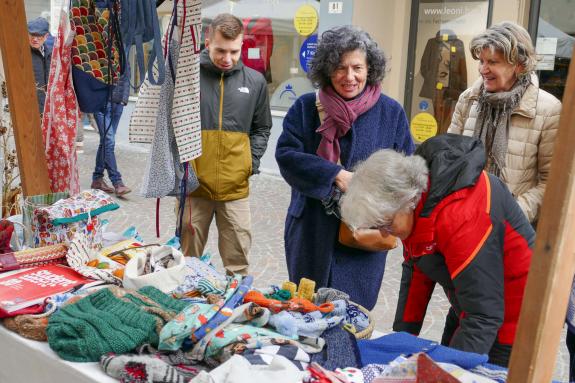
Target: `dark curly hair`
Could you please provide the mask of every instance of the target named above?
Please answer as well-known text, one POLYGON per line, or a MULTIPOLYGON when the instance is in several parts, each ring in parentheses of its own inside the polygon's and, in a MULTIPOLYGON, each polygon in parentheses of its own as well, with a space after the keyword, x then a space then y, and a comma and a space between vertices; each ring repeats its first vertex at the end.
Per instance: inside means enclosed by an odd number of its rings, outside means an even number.
POLYGON ((330 78, 339 65, 343 54, 358 49, 366 53, 366 58, 368 70, 367 85, 373 85, 380 82, 384 78, 386 67, 386 60, 383 51, 378 47, 376 42, 372 39, 368 33, 356 27, 350 26, 338 26, 325 31, 321 35, 315 55, 311 61, 308 73, 308 77, 315 87, 321 88, 331 84, 330 78))

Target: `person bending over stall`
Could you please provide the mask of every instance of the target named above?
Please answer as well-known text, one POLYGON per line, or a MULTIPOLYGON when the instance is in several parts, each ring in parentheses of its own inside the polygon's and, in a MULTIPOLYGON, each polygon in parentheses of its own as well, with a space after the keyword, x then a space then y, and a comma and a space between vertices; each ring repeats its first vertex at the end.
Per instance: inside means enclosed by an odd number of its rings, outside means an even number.
POLYGON ((484 170, 486 160, 484 147, 478 139, 450 134, 445 134, 427 140, 417 150, 415 155, 407 156, 391 150, 380 150, 358 166, 341 203, 342 218, 353 230, 378 227, 382 235, 392 234, 402 239, 404 250, 403 271, 397 309, 393 327, 394 331, 406 331, 416 335, 420 332, 428 304, 436 282, 442 286, 451 304, 445 323, 442 344, 465 351, 489 355, 489 362, 507 367, 514 339, 530 263, 535 236, 533 229, 517 202, 501 180, 484 170))
POLYGON ((340 191, 345 192, 352 175, 351 168, 377 150, 387 148, 412 153, 414 148, 405 114, 398 102, 382 94, 379 85, 384 76, 386 62, 382 51, 366 32, 354 27, 342 26, 325 31, 321 36, 315 55, 311 62, 308 76, 320 91, 301 96, 288 111, 283 123, 283 131, 277 142, 276 158, 281 174, 292 189, 291 200, 285 223, 285 252, 290 281, 297 282, 304 277, 314 280, 317 287, 330 287, 346 292, 352 300, 371 310, 375 305, 385 269, 386 252, 369 252, 338 244, 338 232, 340 221, 336 216, 327 214, 324 206, 332 206, 340 191))

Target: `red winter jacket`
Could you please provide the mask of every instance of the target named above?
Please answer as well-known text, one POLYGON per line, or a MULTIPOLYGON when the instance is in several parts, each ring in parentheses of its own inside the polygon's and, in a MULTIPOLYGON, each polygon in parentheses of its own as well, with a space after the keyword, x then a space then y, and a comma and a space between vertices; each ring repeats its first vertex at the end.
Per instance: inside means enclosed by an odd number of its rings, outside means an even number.
POLYGON ((483 146, 476 140, 470 138, 462 142, 451 135, 443 135, 421 145, 417 152, 425 158, 430 169, 430 186, 415 209, 414 230, 404 242, 404 262, 401 288, 394 326, 394 331, 407 331, 418 335, 436 282, 443 287, 454 310, 459 319, 459 325, 451 337, 449 345, 460 350, 487 354, 496 341, 505 345, 512 345, 514 339, 534 242, 534 231, 506 186, 496 177, 482 171, 485 157, 483 146))

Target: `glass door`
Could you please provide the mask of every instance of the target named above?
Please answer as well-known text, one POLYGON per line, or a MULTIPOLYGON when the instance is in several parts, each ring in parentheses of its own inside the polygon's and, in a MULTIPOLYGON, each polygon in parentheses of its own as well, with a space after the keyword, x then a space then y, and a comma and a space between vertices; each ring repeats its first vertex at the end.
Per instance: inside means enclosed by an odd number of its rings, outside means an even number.
POLYGON ((490 0, 460 1, 413 0, 410 33, 408 67, 404 106, 410 122, 411 131, 415 142, 420 143, 437 134, 445 133, 449 127, 454 108, 460 94, 470 86, 478 77, 477 64, 472 58, 468 48, 470 40, 487 27, 491 11, 490 0))
POLYGON ((540 87, 562 100, 569 66, 572 57, 575 44, 575 0, 540 0, 538 8, 535 1, 533 6, 536 14, 532 13, 537 21, 536 32, 532 30, 531 34, 536 36, 536 48, 539 60, 537 67, 537 73, 539 77, 540 87))

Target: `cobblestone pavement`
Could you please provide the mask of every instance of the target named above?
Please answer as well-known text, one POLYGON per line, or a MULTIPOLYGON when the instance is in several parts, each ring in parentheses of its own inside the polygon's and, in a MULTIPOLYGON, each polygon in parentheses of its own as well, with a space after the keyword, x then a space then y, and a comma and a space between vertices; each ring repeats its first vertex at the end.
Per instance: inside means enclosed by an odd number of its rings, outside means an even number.
MULTIPOLYGON (((250 257, 250 272, 254 277, 256 286, 260 287, 272 284, 280 284, 287 279, 287 271, 285 263, 283 245, 283 228, 290 195, 289 187, 280 177, 262 174, 251 178, 252 246, 250 257)), ((116 148, 118 165, 126 185, 132 188, 134 192, 119 200, 121 208, 105 215, 114 230, 121 231, 131 225, 135 225, 146 242, 158 241, 155 237, 155 200, 140 198, 137 193, 146 163, 147 150, 145 146, 118 142, 116 148)), ((385 275, 376 307, 371 314, 376 322, 376 329, 384 333, 391 331, 401 276, 401 249, 396 249, 388 255, 385 275)), ((437 288, 428 309, 421 336, 433 340, 440 340, 445 316, 448 308, 448 302, 442 290, 437 288)), ((79 155, 80 180, 82 188, 89 188, 98 141, 98 135, 92 131, 85 131, 84 153, 79 155)), ((167 241, 173 234, 175 229, 174 198, 163 198, 160 207, 160 242, 167 241)), ((568 380, 568 353, 564 344, 565 335, 563 332, 555 377, 563 381, 568 380)), ((217 251, 217 232, 212 224, 206 250, 214 254, 214 263, 219 269, 223 270, 217 251)))

